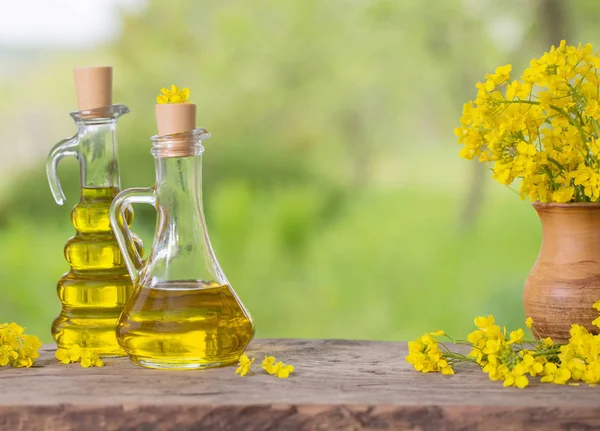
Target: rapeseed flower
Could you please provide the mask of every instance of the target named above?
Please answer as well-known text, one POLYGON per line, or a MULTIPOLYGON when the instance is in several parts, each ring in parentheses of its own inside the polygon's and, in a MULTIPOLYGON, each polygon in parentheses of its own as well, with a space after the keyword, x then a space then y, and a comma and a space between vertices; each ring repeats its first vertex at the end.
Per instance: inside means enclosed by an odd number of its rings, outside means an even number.
POLYGON ((244 376, 248 373, 254 374, 251 370, 251 367, 254 362, 255 358, 249 359, 246 354, 243 354, 240 358, 238 367, 236 370, 236 374, 238 374, 243 377, 244 376))
POLYGON ((99 367, 105 366, 103 362, 100 358, 96 350, 88 348, 83 348, 85 349, 81 349, 81 356, 80 363, 82 367, 87 368, 94 366, 99 367))
POLYGON ((460 157, 492 165, 493 178, 502 184, 509 185, 520 178, 520 197, 543 202, 600 202, 600 142, 600 106, 598 102, 598 88, 600 84, 600 55, 593 52, 592 45, 568 46, 564 40, 557 47, 553 46, 539 58, 532 60, 520 79, 511 79, 512 68, 510 64, 498 67, 494 73, 485 75, 485 80, 476 84, 477 93, 475 99, 464 104, 460 127, 454 130, 461 148, 460 157))
POLYGON ((276 361, 275 357, 271 356, 265 356, 265 358, 261 364, 261 366, 267 373, 275 376, 279 378, 288 378, 290 374, 294 371, 294 366, 280 361, 276 361))
POLYGON ((531 317, 527 317, 525 323, 527 328, 531 329, 533 325, 533 319, 531 317))
POLYGON ((434 334, 446 334, 442 331, 438 330, 424 335, 420 339, 408 343, 409 350, 409 354, 405 359, 417 370, 425 373, 432 372, 441 372, 448 375, 455 374, 452 365, 452 361, 458 358, 450 357, 446 352, 442 352, 439 347, 439 343, 434 334))
POLYGON ((30 335, 24 334, 24 328, 13 322, 9 324, 5 323, 0 325, 0 366, 5 366, 10 365, 14 367, 31 367, 39 356, 38 351, 42 344, 38 337, 30 335))
POLYGON ((82 348, 79 344, 74 344, 66 348, 58 348, 55 354, 56 359, 63 364, 75 363, 79 362, 82 367, 87 368, 94 366, 99 367, 105 366, 103 362, 100 358, 96 350, 91 348, 82 348))
MULTIPOLYGON (((295 369, 293 365, 278 361, 272 356, 265 356, 264 360, 262 361, 261 366, 267 373, 276 377, 284 379, 289 377, 293 373, 295 369)), ((240 358, 239 364, 236 370, 236 374, 243 376, 249 373, 253 374, 251 367, 255 360, 255 358, 250 359, 247 355, 243 354, 240 358)))
POLYGON ((271 374, 279 378, 284 379, 288 378, 290 375, 294 370, 294 366, 289 364, 285 364, 284 362, 278 361, 274 366, 273 372, 269 374, 271 374))
POLYGON ((265 357, 261 364, 261 367, 270 374, 273 374, 274 367, 276 362, 276 360, 274 356, 266 356, 265 354, 265 357))
POLYGON ((11 362, 17 359, 18 359, 19 355, 18 354, 11 346, 7 344, 4 344, 0 346, 0 366, 5 366, 9 364, 11 362))
POLYGON ((180 91, 179 86, 171 85, 170 89, 164 88, 161 89, 161 93, 157 97, 157 104, 175 104, 188 103, 190 92, 189 88, 182 88, 180 91))
MULTIPOLYGON (((494 315, 475 317, 474 322, 476 329, 467 335, 467 341, 454 340, 442 330, 436 330, 408 343, 409 354, 405 359, 418 371, 426 373, 431 372, 454 373, 454 365, 471 362, 478 365, 492 381, 502 381, 504 386, 527 387, 532 377, 540 377, 540 382, 564 385, 577 385, 581 382, 591 385, 600 384, 600 336, 589 332, 585 327, 577 324, 571 325, 569 342, 562 344, 557 344, 549 337, 538 340, 527 340, 523 328, 510 332, 496 324, 494 315), (444 336, 453 343, 470 347, 467 355, 452 350, 436 339, 440 336, 444 336)), ((533 329, 533 321, 530 317, 525 320, 525 326, 533 329)), ((600 312, 600 301, 595 301, 593 308, 600 312)), ((272 367, 273 362, 270 358, 268 362, 272 367)))

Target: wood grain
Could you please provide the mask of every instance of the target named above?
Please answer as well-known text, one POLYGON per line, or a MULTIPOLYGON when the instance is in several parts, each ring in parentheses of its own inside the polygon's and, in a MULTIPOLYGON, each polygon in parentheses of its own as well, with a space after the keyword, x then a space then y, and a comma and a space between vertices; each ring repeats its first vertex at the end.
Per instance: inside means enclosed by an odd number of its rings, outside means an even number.
POLYGON ((597 333, 599 329, 590 323, 598 316, 598 312, 592 307, 593 303, 600 298, 600 203, 577 203, 563 204, 534 202, 533 205, 539 216, 543 229, 542 245, 537 259, 526 281, 523 294, 525 313, 534 319, 534 328, 541 337, 550 337, 557 342, 567 342, 571 324, 576 323, 586 327, 590 332, 597 333))
POLYGON ((201 371, 162 371, 139 368, 123 358, 107 359, 105 368, 82 369, 78 364, 60 365, 53 358, 53 348, 45 345, 38 366, 30 369, 0 368, 0 431, 34 430, 63 431, 79 430, 150 431, 233 430, 421 430, 425 431, 524 430, 600 430, 600 388, 562 386, 534 383, 528 389, 504 388, 473 367, 452 376, 416 373, 403 359, 406 354, 406 343, 339 340, 255 340, 247 352, 259 361, 266 352, 295 365, 297 371, 289 380, 280 380, 260 372, 253 376, 242 378, 235 375, 233 367, 201 371))

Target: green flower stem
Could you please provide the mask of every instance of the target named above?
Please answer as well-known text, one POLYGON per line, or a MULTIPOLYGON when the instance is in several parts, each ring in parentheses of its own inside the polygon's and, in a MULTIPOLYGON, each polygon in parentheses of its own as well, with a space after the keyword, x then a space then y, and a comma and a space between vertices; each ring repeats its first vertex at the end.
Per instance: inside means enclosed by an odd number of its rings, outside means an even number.
POLYGON ((558 353, 560 353, 560 347, 557 347, 557 348, 546 350, 542 352, 536 353, 532 356, 545 356, 554 355, 558 353))
POLYGON ((456 353, 450 352, 447 353, 449 354, 444 354, 444 357, 458 362, 465 362, 476 363, 475 359, 468 356, 456 353))
MULTIPOLYGON (((582 155, 587 162, 591 164, 590 155, 591 151, 587 143, 587 139, 585 135, 585 131, 581 128, 581 124, 575 121, 571 115, 565 110, 554 105, 548 105, 551 109, 557 112, 561 115, 566 118, 571 125, 577 128, 581 138, 584 146, 588 153, 586 154, 582 152, 582 155)), ((495 103, 504 104, 520 104, 541 105, 539 101, 525 100, 517 99, 519 100, 496 100, 495 103)))

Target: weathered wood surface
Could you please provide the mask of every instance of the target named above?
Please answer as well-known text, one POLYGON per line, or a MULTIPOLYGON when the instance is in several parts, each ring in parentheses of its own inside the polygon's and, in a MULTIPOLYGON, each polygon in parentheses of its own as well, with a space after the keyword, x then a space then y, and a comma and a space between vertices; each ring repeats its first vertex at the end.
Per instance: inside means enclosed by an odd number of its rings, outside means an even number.
POLYGON ((266 352, 295 365, 297 371, 289 380, 280 380, 260 372, 244 379, 235 375, 233 367, 201 371, 158 371, 137 367, 125 359, 106 359, 106 367, 83 369, 78 364, 60 365, 53 358, 53 347, 45 346, 36 367, 29 369, 0 368, 0 431, 32 430, 62 431, 79 430, 159 431, 224 430, 240 431, 279 430, 413 430, 433 431, 454 430, 468 431, 477 430, 600 430, 600 388, 562 386, 534 383, 527 389, 503 388, 501 383, 489 381, 483 373, 474 369, 466 370, 454 376, 415 373, 404 360, 406 343, 333 340, 255 340, 247 353, 256 357, 258 363, 266 352))

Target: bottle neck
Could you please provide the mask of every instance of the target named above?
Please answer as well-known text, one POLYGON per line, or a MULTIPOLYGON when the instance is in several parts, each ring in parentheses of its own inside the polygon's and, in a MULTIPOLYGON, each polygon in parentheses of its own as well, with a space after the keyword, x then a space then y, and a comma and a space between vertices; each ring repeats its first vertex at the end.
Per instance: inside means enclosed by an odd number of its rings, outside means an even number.
POLYGON ((202 155, 182 157, 156 157, 156 204, 158 211, 157 230, 153 247, 149 260, 152 264, 152 277, 154 281, 192 280, 203 281, 225 280, 211 246, 204 217, 202 198, 202 155))
POLYGON ((120 184, 116 130, 117 118, 113 118, 102 121, 88 122, 82 121, 78 122, 79 148, 79 157, 81 169, 81 185, 85 188, 113 188, 117 190, 120 188, 120 184))
MULTIPOLYGON (((203 220, 202 193, 202 155, 186 157, 156 157, 156 181, 158 205, 161 211, 172 220, 174 216, 183 221, 198 221, 203 220)), ((178 231, 192 226, 177 226, 178 231)))

